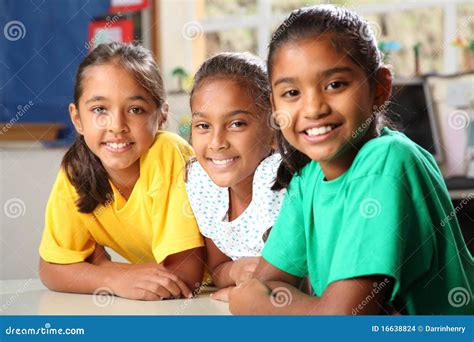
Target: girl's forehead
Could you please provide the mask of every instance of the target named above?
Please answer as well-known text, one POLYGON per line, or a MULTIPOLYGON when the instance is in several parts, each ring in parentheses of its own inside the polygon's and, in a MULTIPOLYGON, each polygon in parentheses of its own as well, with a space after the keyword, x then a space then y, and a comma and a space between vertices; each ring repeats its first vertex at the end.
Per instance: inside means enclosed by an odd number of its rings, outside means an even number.
POLYGON ((349 67, 355 71, 360 68, 351 58, 347 51, 337 46, 334 42, 332 35, 322 35, 313 37, 303 38, 283 43, 276 52, 272 64, 272 84, 276 78, 281 77, 281 74, 290 75, 306 75, 309 73, 313 73, 323 72, 334 68, 349 67))
POLYGON ((90 66, 84 71, 82 83, 83 91, 83 95, 87 96, 92 93, 110 95, 115 94, 126 97, 140 96, 146 98, 152 98, 151 94, 144 88, 140 84, 136 79, 133 73, 114 63, 108 63, 106 64, 90 66))

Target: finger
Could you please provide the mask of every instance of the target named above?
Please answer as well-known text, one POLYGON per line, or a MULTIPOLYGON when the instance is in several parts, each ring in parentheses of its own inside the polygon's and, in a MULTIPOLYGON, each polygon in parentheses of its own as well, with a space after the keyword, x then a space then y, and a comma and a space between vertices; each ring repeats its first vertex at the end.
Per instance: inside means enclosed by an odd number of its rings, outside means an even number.
POLYGON ((155 293, 148 291, 147 290, 142 288, 139 288, 134 291, 135 293, 136 291, 136 298, 133 299, 136 299, 148 301, 157 301, 162 299, 163 298, 155 293))
POLYGON ((171 298, 172 294, 164 287, 158 282, 156 281, 147 281, 142 285, 143 289, 152 293, 160 297, 163 299, 171 298))
POLYGON ((182 295, 187 298, 191 298, 193 294, 192 292, 186 284, 180 278, 173 274, 165 271, 159 271, 161 270, 157 271, 162 275, 167 277, 173 281, 179 288, 182 295))
POLYGON ((173 298, 180 298, 182 294, 182 291, 175 281, 165 276, 160 276, 157 278, 157 282, 169 292, 173 298))
POLYGON ((211 297, 212 299, 221 301, 228 302, 229 298, 229 293, 234 287, 232 286, 230 287, 224 288, 219 290, 211 295, 211 297))

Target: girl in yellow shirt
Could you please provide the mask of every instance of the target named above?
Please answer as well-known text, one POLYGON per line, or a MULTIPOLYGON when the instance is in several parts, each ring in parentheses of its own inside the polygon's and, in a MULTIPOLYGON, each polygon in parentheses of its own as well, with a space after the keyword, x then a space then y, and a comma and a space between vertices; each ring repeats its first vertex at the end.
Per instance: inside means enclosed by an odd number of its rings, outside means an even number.
POLYGON ((166 119, 167 107, 162 79, 150 51, 142 47, 127 44, 111 43, 100 45, 89 54, 79 66, 74 93, 74 101, 69 108, 71 119, 79 136, 63 158, 61 169, 52 190, 46 210, 45 227, 40 247, 40 278, 49 289, 64 292, 86 293, 107 292, 129 299, 154 300, 192 296, 192 292, 199 284, 203 275, 203 240, 189 205, 184 182, 185 164, 194 153, 188 144, 176 135, 158 130, 166 119), (102 246, 108 246, 128 260, 130 264, 109 261, 102 246))

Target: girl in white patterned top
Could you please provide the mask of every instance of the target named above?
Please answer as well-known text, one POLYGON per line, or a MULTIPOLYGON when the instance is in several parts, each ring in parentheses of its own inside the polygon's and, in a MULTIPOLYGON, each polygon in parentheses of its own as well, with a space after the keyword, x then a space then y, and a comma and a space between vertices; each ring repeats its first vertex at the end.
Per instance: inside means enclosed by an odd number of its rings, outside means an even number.
POLYGON ((248 53, 222 53, 207 60, 196 73, 194 87, 191 93, 192 125, 192 143, 195 150, 197 162, 191 163, 188 169, 186 186, 190 203, 201 232, 206 237, 207 255, 207 263, 215 285, 220 288, 230 287, 250 278, 258 262, 267 235, 279 213, 284 191, 273 191, 272 188, 281 159, 279 154, 274 153, 273 145, 273 131, 268 119, 271 113, 270 92, 265 65, 260 59, 248 53))

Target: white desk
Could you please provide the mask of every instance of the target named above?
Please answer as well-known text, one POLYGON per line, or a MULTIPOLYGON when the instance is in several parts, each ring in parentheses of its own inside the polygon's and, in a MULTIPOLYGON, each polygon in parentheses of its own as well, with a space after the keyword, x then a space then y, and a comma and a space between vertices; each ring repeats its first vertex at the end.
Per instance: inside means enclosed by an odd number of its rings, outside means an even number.
POLYGON ((213 291, 204 289, 196 298, 187 299, 156 301, 135 301, 112 296, 100 296, 51 292, 43 286, 39 279, 22 279, 15 280, 0 281, 0 315, 230 315, 227 303, 212 300, 209 295, 213 291))

